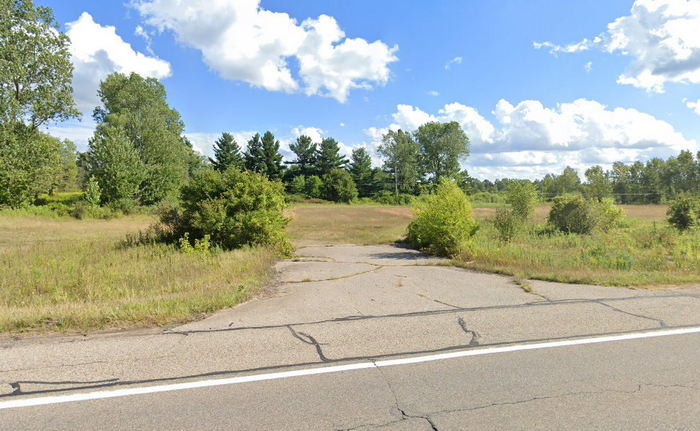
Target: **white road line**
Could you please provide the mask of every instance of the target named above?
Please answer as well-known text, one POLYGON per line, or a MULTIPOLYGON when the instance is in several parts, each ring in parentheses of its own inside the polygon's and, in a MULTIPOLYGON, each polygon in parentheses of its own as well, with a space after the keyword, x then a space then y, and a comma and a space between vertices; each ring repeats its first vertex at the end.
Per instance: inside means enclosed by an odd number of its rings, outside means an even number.
POLYGON ((111 398, 148 394, 163 392, 237 384, 322 374, 335 373, 347 371, 404 365, 458 358, 512 352, 602 343, 668 336, 700 333, 700 326, 628 333, 617 335, 602 336, 547 342, 480 348, 437 354, 414 357, 313 368, 298 370, 198 381, 164 385, 142 387, 54 396, 27 398, 0 402, 0 410, 111 398))

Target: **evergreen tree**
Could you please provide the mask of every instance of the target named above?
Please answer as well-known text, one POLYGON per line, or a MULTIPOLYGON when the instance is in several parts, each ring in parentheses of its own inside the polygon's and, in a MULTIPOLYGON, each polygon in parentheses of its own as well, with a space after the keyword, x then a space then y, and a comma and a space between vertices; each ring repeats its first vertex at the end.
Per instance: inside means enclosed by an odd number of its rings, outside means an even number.
POLYGON ((317 145, 313 143, 310 137, 305 135, 302 135, 297 138, 295 142, 290 145, 290 150, 296 155, 296 159, 286 163, 296 166, 298 175, 309 176, 316 173, 314 169, 316 162, 317 145))
POLYGON ((277 180, 281 179, 284 167, 282 163, 283 158, 279 151, 280 145, 279 141, 275 139, 274 135, 268 131, 262 136, 262 152, 264 159, 265 169, 265 173, 270 180, 277 180))
POLYGON ((320 175, 324 175, 329 173, 334 169, 343 169, 348 162, 348 161, 344 156, 340 155, 340 148, 336 140, 332 138, 324 138, 321 142, 316 153, 316 164, 315 162, 316 172, 320 175))
POLYGON ((223 171, 232 166, 239 169, 243 169, 243 158, 240 147, 230 133, 224 132, 219 139, 215 142, 214 149, 214 158, 209 159, 215 170, 223 171))
POLYGON ((260 173, 265 173, 266 165, 265 167, 263 148, 260 135, 257 133, 248 141, 246 150, 244 154, 244 165, 247 170, 260 173))
POLYGON ((365 148, 357 148, 353 150, 350 164, 349 171, 357 187, 359 197, 369 197, 375 192, 376 186, 374 182, 374 172, 371 165, 371 157, 365 148))

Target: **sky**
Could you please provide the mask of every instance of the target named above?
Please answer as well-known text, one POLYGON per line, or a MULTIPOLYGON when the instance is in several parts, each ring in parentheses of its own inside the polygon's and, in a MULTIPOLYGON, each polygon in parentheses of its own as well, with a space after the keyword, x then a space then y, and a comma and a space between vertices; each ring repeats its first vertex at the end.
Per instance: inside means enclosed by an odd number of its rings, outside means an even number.
POLYGON ((136 73, 161 80, 166 89, 170 106, 179 111, 186 126, 186 134, 198 151, 211 156, 213 143, 222 132, 231 132, 243 147, 253 133, 270 130, 281 140, 283 156, 292 157, 287 146, 302 133, 316 140, 333 136, 347 154, 360 145, 373 152, 389 129, 414 130, 427 121, 458 121, 470 139, 470 156, 462 163, 471 175, 481 179, 536 178, 571 167, 583 172, 587 167, 676 155, 682 150, 700 152, 700 0, 610 0, 593 2, 550 0, 379 0, 121 0, 34 0, 52 8, 58 22, 71 39, 74 97, 83 115, 82 120, 50 125, 49 134, 73 140, 84 152, 94 128, 90 113, 100 102, 96 92, 100 81, 113 72, 136 73))

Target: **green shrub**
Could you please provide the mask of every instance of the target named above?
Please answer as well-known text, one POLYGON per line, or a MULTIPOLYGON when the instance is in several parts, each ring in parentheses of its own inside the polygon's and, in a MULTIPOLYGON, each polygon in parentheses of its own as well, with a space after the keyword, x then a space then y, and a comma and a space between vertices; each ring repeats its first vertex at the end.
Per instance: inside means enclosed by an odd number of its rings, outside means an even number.
POLYGON ((608 231, 622 226, 624 222, 625 216, 623 209, 615 205, 613 198, 603 198, 598 201, 589 201, 593 208, 594 215, 597 228, 604 231, 608 231))
POLYGON ((509 183, 506 195, 506 202, 512 207, 512 216, 516 217, 523 221, 529 219, 534 212, 538 199, 538 194, 534 185, 525 179, 520 181, 513 181, 509 183))
POLYGON ((292 247, 284 231, 289 220, 282 215, 285 204, 284 189, 281 183, 271 181, 261 174, 250 172, 241 172, 232 167, 222 173, 211 169, 203 170, 197 173, 190 183, 181 188, 181 206, 162 209, 159 225, 154 228, 161 240, 176 243, 187 234, 187 240, 196 245, 196 240, 202 240, 208 236, 212 245, 225 250, 235 249, 248 245, 262 245, 275 247, 280 253, 287 255, 291 253, 292 247))
POLYGON ((700 198, 694 197, 687 195, 682 195, 672 202, 667 212, 667 220, 671 225, 680 230, 687 230, 695 226, 700 226, 700 198))
POLYGON ((479 203, 486 204, 501 203, 505 203, 505 196, 501 193, 481 192, 477 192, 470 196, 471 201, 475 204, 479 203))
POLYGON ((320 177, 315 175, 311 175, 305 179, 305 184, 304 193, 307 198, 316 199, 321 198, 321 190, 323 183, 320 177))
POLYGON ((306 186, 306 180, 304 176, 300 175, 293 178, 290 184, 290 192, 293 194, 301 195, 305 194, 306 186))
POLYGON ((348 203, 358 197, 358 192, 353 179, 350 173, 341 169, 333 169, 327 174, 323 176, 323 197, 329 201, 348 203))
POLYGON ((498 237, 501 242, 508 243, 515 237, 523 222, 520 216, 513 210, 509 210, 505 208, 498 208, 492 220, 498 234, 498 237))
POLYGON ((478 229, 478 225, 473 218, 471 205, 467 197, 454 181, 441 180, 434 194, 428 195, 421 200, 417 201, 415 209, 416 217, 408 226, 407 242, 412 246, 442 256, 452 256, 460 252, 461 248, 468 246, 469 241, 478 229))
POLYGON ((99 206, 101 201, 101 192, 98 180, 94 176, 90 176, 90 177, 86 186, 83 198, 86 203, 91 206, 99 206))
POLYGON ((396 194, 392 192, 386 191, 382 191, 372 196, 372 200, 378 203, 386 205, 408 205, 412 203, 416 197, 412 195, 403 193, 396 194))
POLYGON ((566 233, 573 233, 586 234, 591 232, 596 225, 596 219, 595 212, 591 203, 579 195, 573 195, 569 194, 555 197, 547 220, 557 229, 566 233))

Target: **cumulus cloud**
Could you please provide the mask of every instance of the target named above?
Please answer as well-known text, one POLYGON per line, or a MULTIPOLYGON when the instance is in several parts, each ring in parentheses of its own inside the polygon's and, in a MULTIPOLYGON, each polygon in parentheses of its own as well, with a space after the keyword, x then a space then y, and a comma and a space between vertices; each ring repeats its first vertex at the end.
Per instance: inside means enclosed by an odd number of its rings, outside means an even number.
POLYGON ((171 75, 170 63, 153 56, 149 56, 136 51, 116 33, 115 26, 103 26, 95 22, 89 13, 83 12, 77 20, 66 24, 67 28, 67 35, 71 38, 70 52, 74 70, 73 82, 74 96, 79 109, 83 111, 89 111, 99 104, 97 93, 99 83, 111 73, 115 72, 128 73, 135 72, 147 77, 164 78, 171 75))
POLYGON ((430 90, 425 94, 432 96, 438 96, 441 94, 438 91, 434 90, 430 90))
POLYGON ((313 127, 309 127, 300 126, 294 127, 291 131, 292 137, 295 139, 300 136, 305 135, 311 138, 313 143, 319 143, 323 138, 325 131, 319 128, 313 127))
POLYGON ((303 92, 308 95, 328 96, 345 103, 351 90, 385 84, 390 78, 389 64, 397 60, 395 53, 398 47, 390 47, 382 41, 369 42, 365 39, 347 37, 333 17, 321 14, 317 19, 309 18, 299 23, 286 13, 273 12, 260 7, 260 0, 132 0, 131 4, 138 10, 147 24, 161 31, 172 31, 180 42, 201 51, 204 62, 226 79, 243 81, 270 91, 303 92), (289 59, 299 67, 293 69, 289 59))
POLYGON ((536 42, 532 45, 536 48, 547 48, 552 54, 577 52, 595 47, 611 54, 618 53, 631 57, 632 61, 625 72, 618 76, 617 83, 625 85, 631 85, 651 92, 662 93, 666 83, 677 83, 696 84, 700 83, 700 0, 635 0, 629 15, 618 18, 607 25, 607 30, 591 40, 585 39, 576 43, 562 46, 551 42, 536 42))
POLYGON ((496 121, 490 122, 474 108, 457 102, 446 105, 435 114, 430 114, 416 107, 408 105, 398 105, 391 124, 382 128, 370 128, 365 131, 371 143, 376 147, 381 141, 381 136, 390 129, 414 130, 427 121, 457 121, 471 140, 471 152, 467 167, 472 174, 482 177, 494 178, 507 176, 536 178, 548 173, 561 171, 566 165, 582 170, 593 164, 600 164, 607 167, 616 161, 628 162, 656 157, 667 157, 686 149, 693 150, 698 147, 695 141, 687 139, 670 124, 651 115, 629 108, 610 108, 596 101, 580 99, 550 108, 535 100, 525 100, 514 105, 502 99, 496 105, 492 113, 496 121))
POLYGON ((700 99, 693 101, 685 99, 683 101, 687 107, 694 111, 696 114, 700 115, 700 99))
POLYGON ((444 66, 445 71, 446 70, 450 70, 452 66, 453 65, 457 64, 461 64, 463 60, 463 58, 459 56, 457 56, 448 61, 444 66))

